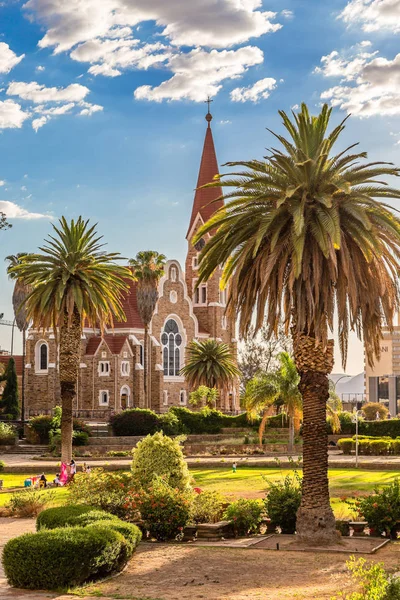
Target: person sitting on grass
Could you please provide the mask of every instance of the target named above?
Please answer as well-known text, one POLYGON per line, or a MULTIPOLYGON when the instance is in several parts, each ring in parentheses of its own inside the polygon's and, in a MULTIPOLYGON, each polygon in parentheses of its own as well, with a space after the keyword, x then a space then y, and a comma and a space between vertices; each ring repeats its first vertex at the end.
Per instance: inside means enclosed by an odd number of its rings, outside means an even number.
POLYGON ((44 473, 41 474, 39 481, 39 487, 42 488, 46 488, 47 486, 47 480, 44 473))
POLYGON ((61 481, 60 480, 60 473, 57 473, 53 482, 56 487, 59 487, 63 485, 61 481))

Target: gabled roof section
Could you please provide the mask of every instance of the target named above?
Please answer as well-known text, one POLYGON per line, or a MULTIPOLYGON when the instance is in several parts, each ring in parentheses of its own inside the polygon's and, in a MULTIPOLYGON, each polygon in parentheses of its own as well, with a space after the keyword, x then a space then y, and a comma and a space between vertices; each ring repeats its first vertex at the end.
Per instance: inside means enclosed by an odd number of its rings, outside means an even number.
POLYGON ((85 354, 94 356, 102 342, 106 344, 110 351, 114 355, 120 355, 123 347, 128 338, 126 335, 106 335, 103 337, 99 336, 95 336, 90 338, 87 345, 85 354))
POLYGON ((202 186, 212 182, 214 178, 219 172, 218 165, 210 123, 213 118, 209 112, 206 116, 208 124, 206 132, 196 189, 190 221, 187 236, 188 237, 192 229, 195 219, 199 213, 205 223, 224 204, 222 199, 215 201, 222 196, 222 190, 220 186, 203 189, 198 189, 202 186))
POLYGON ((99 336, 92 336, 94 337, 90 337, 88 343, 86 347, 85 355, 95 355, 98 348, 102 341, 102 338, 99 336))

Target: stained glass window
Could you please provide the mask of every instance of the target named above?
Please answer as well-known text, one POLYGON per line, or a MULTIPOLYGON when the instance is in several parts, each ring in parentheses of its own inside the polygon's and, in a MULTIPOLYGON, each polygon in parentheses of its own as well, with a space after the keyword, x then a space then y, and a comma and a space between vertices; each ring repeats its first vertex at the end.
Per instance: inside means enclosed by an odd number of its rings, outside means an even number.
POLYGON ((178 376, 180 371, 180 347, 182 343, 182 338, 177 324, 174 319, 169 319, 166 323, 161 337, 161 341, 163 346, 163 360, 164 376, 178 376))

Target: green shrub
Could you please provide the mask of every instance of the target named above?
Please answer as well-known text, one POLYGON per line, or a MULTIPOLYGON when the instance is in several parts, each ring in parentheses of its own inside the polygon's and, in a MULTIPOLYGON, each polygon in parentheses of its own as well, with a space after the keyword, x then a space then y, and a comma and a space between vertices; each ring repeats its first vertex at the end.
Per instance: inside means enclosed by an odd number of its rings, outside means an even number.
POLYGON ((393 454, 398 455, 400 454, 400 438, 397 438, 392 441, 391 447, 393 454))
POLYGON ((128 555, 120 557, 124 563, 128 560, 135 550, 142 538, 142 534, 140 530, 137 526, 132 523, 126 522, 116 518, 111 520, 101 520, 93 524, 97 527, 104 527, 116 531, 122 535, 126 539, 128 555))
POLYGON ((57 589, 80 585, 87 581, 121 569, 123 556, 124 560, 128 554, 127 543, 122 535, 111 528, 91 526, 83 528, 63 528, 26 534, 10 540, 5 546, 3 554, 3 565, 9 584, 15 587, 31 589, 57 589))
POLYGON ((180 445, 181 439, 177 438, 173 439, 164 435, 160 431, 151 436, 147 436, 143 441, 139 442, 133 452, 132 472, 134 480, 138 488, 146 488, 151 485, 154 477, 158 476, 162 477, 165 481, 173 487, 182 490, 188 489, 191 480, 191 476, 180 445))
POLYGON ((109 512, 120 517, 125 517, 125 512, 124 505, 127 492, 133 488, 133 481, 131 473, 123 472, 106 472, 101 468, 92 469, 91 473, 77 473, 74 478, 74 485, 69 487, 69 495, 73 504, 85 504, 91 507, 95 507, 109 512))
POLYGON ((182 433, 182 426, 177 416, 173 412, 169 411, 169 412, 159 415, 158 416, 158 428, 166 435, 177 435, 182 433))
POLYGON ((338 447, 342 450, 343 454, 348 455, 350 455, 352 450, 353 446, 354 443, 352 438, 340 438, 337 443, 338 447))
POLYGON ((204 491, 195 495, 193 503, 193 507, 192 518, 195 523, 215 523, 221 520, 224 512, 224 506, 226 502, 225 498, 219 493, 215 491, 204 491))
POLYGON ((87 445, 89 441, 89 434, 83 431, 74 431, 73 434, 73 445, 76 446, 83 446, 87 445))
POLYGON ((4 472, 5 468, 6 465, 4 461, 0 460, 0 473, 3 472, 4 472))
POLYGON ((110 422, 114 435, 119 436, 141 436, 155 433, 159 428, 159 420, 157 415, 152 410, 136 408, 125 410, 111 417, 110 422))
POLYGON ((265 506, 267 514, 271 521, 272 526, 280 526, 282 533, 292 534, 296 531, 296 520, 297 512, 300 506, 301 498, 301 480, 296 471, 293 476, 287 475, 281 482, 272 482, 268 481, 269 490, 265 499, 265 506))
POLYGON ((131 520, 135 520, 140 516, 144 523, 144 525, 150 535, 160 541, 176 538, 182 531, 185 526, 189 521, 192 510, 193 494, 190 490, 183 491, 175 487, 172 487, 160 478, 155 478, 150 486, 145 490, 138 492, 129 492, 127 496, 126 503, 127 515, 131 520))
POLYGON ((67 526, 76 527, 83 527, 98 521, 115 520, 118 518, 109 513, 91 506, 79 505, 69 505, 58 507, 50 508, 41 512, 37 519, 36 525, 37 531, 44 529, 54 529, 67 526))
POLYGON ((13 445, 16 443, 17 435, 15 430, 12 425, 9 424, 2 421, 0 421, 0 445, 13 445))
MULTIPOLYGON (((48 415, 41 415, 31 418, 28 424, 28 440, 33 443, 48 444, 50 441, 50 432, 55 431, 60 428, 60 411, 56 412, 59 407, 55 407, 55 417, 48 415)), ((85 432, 89 437, 90 433, 90 429, 82 420, 73 418, 73 430, 76 432, 85 432)))
MULTIPOLYGON (((362 434, 375 437, 382 437, 389 436, 393 438, 400 436, 400 419, 394 419, 368 422, 366 421, 359 423, 359 434, 362 434)), ((353 424, 353 429, 352 433, 355 434, 355 424, 353 424)))
POLYGON ((232 522, 237 535, 246 535, 258 532, 262 519, 262 515, 264 510, 264 506, 261 500, 240 499, 231 503, 224 512, 223 517, 224 519, 232 522))
POLYGON ((363 438, 365 439, 359 439, 358 444, 358 450, 360 454, 365 455, 370 455, 371 453, 371 439, 367 439, 363 438))
POLYGON ((378 439, 372 440, 374 439, 370 440, 369 441, 369 446, 370 454, 373 455, 387 455, 389 451, 391 446, 391 442, 387 440, 383 439, 378 439))
POLYGON ((20 492, 16 492, 12 494, 6 506, 13 515, 24 518, 36 517, 48 504, 54 501, 55 495, 53 490, 37 490, 28 488, 25 490, 20 492))
POLYGON ((400 523, 400 480, 396 478, 393 482, 381 488, 376 487, 373 494, 366 497, 362 497, 356 500, 356 506, 359 516, 367 521, 370 528, 380 534, 384 533, 396 539, 396 533, 400 523))
POLYGON ((122 451, 107 451, 106 454, 107 457, 131 457, 132 455, 132 451, 126 451, 120 450, 122 451))
MULTIPOLYGON (((384 569, 383 563, 368 564, 364 558, 357 559, 352 555, 346 564, 352 576, 353 583, 356 585, 359 591, 347 593, 342 592, 340 595, 340 600, 400 600, 400 580, 389 576, 384 569)), ((330 600, 339 600, 337 596, 330 600)))

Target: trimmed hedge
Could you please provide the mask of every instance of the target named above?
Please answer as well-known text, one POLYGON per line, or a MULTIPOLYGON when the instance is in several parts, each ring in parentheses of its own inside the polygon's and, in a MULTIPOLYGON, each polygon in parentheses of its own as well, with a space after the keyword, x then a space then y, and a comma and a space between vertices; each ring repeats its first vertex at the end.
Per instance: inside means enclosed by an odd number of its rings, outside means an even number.
POLYGON ((51 590, 81 585, 86 581, 101 577, 113 572, 120 570, 129 555, 128 543, 122 534, 109 527, 91 525, 87 527, 70 527, 25 534, 19 537, 11 539, 5 546, 3 554, 3 565, 9 584, 15 587, 31 589, 46 589, 51 590))
MULTIPOLYGON (((391 454, 400 455, 400 438, 394 439, 387 437, 378 438, 370 436, 360 435, 358 438, 358 450, 360 455, 374 455, 374 456, 391 454)), ((338 446, 343 452, 343 454, 350 455, 352 451, 355 451, 356 443, 355 437, 351 438, 342 438, 338 440, 338 446)))
POLYGON ((37 531, 45 529, 50 530, 61 527, 83 527, 94 523, 98 521, 113 520, 118 519, 114 515, 94 507, 82 505, 72 505, 50 508, 41 512, 38 516, 36 524, 37 531))
MULTIPOLYGON (((168 412, 160 415, 148 409, 129 409, 111 417, 110 422, 114 435, 119 436, 139 436, 152 434, 162 430, 166 435, 214 433, 219 433, 222 428, 235 427, 235 428, 252 427, 257 428, 261 419, 249 423, 246 412, 235 416, 226 415, 219 411, 214 409, 205 408, 200 411, 193 411, 184 407, 172 407, 168 412)), ((279 414, 279 427, 282 420, 279 414)))
MULTIPOLYGON (((33 432, 33 438, 37 438, 36 440, 41 444, 48 444, 50 440, 50 432, 53 427, 53 417, 49 415, 40 415, 30 419, 28 423, 28 427, 33 432)), ((81 419, 73 418, 73 430, 77 432, 83 432, 90 436, 91 432, 90 428, 81 419)), ((33 444, 35 441, 28 433, 28 437, 33 444)))

